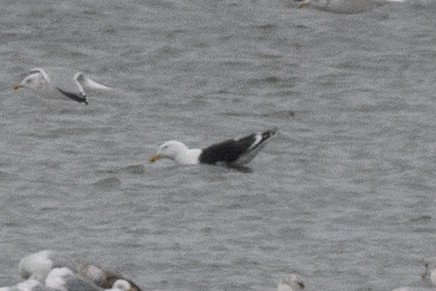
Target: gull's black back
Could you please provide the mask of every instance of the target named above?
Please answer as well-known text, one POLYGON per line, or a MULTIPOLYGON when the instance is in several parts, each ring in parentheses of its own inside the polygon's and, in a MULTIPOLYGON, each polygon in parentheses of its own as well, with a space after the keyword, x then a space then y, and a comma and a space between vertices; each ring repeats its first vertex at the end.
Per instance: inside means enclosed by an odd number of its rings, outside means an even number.
POLYGON ((264 142, 274 135, 277 132, 274 130, 269 130, 261 133, 261 139, 256 142, 256 136, 260 135, 260 133, 255 133, 239 139, 232 139, 224 141, 220 143, 214 144, 204 149, 200 155, 199 159, 201 163, 210 164, 215 164, 221 162, 228 164, 231 164, 236 161, 242 156, 247 154, 257 149, 264 144, 264 142))

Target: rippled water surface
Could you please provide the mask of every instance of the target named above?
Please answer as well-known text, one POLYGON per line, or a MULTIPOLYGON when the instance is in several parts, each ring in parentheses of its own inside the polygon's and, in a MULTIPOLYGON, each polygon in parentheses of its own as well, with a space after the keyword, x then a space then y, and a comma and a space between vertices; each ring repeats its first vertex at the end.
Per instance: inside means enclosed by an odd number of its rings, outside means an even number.
POLYGON ((297 9, 285 0, 245 0, 55 1, 2 1, 0 12, 0 103, 0 237, 1 285, 11 285, 21 280, 16 270, 19 258, 42 249, 55 249, 125 273, 145 290, 275 290, 280 276, 294 270, 304 277, 308 290, 389 290, 402 286, 422 284, 423 260, 436 257, 435 197, 436 133, 435 79, 436 75, 436 3, 391 4, 357 15, 343 15, 309 9, 297 9), (160 143, 173 138, 197 147, 271 127, 279 127, 280 133, 251 164, 253 172, 248 174, 210 166, 177 166, 167 160, 151 165, 146 161, 160 143), (47 101, 31 92, 11 90, 29 68, 50 65, 73 67, 85 72, 101 83, 117 88, 109 93, 89 93, 89 107, 70 101, 47 101))

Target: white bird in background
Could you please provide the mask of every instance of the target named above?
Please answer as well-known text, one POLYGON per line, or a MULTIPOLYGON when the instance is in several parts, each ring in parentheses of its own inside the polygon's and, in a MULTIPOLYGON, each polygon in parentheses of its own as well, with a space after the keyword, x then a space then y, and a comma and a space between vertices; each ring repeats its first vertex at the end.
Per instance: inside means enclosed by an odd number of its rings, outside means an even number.
MULTIPOLYGON (((414 286, 412 287, 410 286, 397 288, 392 290, 393 291, 421 291, 434 290, 427 287, 431 285, 436 287, 436 267, 433 263, 427 262, 426 262, 424 266, 425 266, 425 271, 421 276, 424 281, 425 287, 418 287, 414 286)), ((419 285, 417 284, 415 283, 415 285, 419 285)))
POLYGON ((426 267, 425 273, 422 274, 422 278, 428 280, 434 285, 436 286, 436 268, 435 264, 428 262, 426 263, 425 264, 425 269, 426 267))
POLYGON ((351 14, 355 14, 364 12, 376 7, 383 5, 390 2, 403 2, 406 0, 294 0, 299 7, 309 6, 314 7, 318 9, 324 10, 336 13, 351 14))
POLYGON ((283 277, 280 281, 278 286, 277 291, 295 291, 304 290, 305 286, 304 282, 301 280, 297 274, 292 273, 283 277))
POLYGON ((45 279, 47 275, 53 268, 58 267, 67 267, 76 270, 79 265, 73 259, 69 257, 50 250, 42 250, 44 251, 37 252, 27 256, 20 260, 18 267, 19 272, 21 276, 25 279, 33 279, 38 281, 44 283, 45 279))
POLYGON ((71 70, 66 68, 58 67, 46 67, 42 68, 33 68, 29 73, 18 85, 14 86, 15 90, 22 88, 27 88, 32 90, 42 97, 55 98, 66 97, 71 99, 80 103, 88 104, 88 100, 86 94, 85 89, 96 90, 109 90, 111 88, 94 81, 81 72, 71 70))

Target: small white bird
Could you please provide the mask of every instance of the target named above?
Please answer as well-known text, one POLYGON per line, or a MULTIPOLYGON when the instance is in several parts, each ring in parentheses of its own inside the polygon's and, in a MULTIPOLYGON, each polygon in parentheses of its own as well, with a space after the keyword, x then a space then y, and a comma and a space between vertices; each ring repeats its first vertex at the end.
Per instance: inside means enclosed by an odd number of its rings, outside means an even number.
POLYGON ((426 267, 425 273, 422 274, 422 278, 430 280, 431 283, 436 286, 436 267, 433 263, 427 262, 425 264, 425 269, 426 267))
POLYGON ((34 279, 42 283, 44 282, 47 275, 53 268, 58 267, 68 267, 73 269, 77 269, 79 265, 71 258, 69 257, 50 250, 44 250, 27 256, 20 260, 18 267, 20 275, 25 279, 34 279))
POLYGON ((385 4, 389 2, 404 2, 404 0, 294 0, 299 7, 310 6, 318 9, 332 12, 336 13, 351 14, 355 14, 365 12, 371 9, 385 4))
POLYGON ((80 103, 88 104, 87 95, 86 97, 85 89, 107 90, 111 88, 96 82, 86 76, 81 72, 73 71, 69 69, 60 67, 46 67, 42 68, 35 68, 29 71, 29 75, 22 80, 20 84, 13 86, 15 90, 22 88, 27 88, 32 90, 42 97, 55 98, 66 97, 71 99, 80 103))
POLYGON ((256 133, 240 138, 227 140, 210 146, 203 149, 189 149, 184 143, 174 140, 168 141, 159 146, 156 154, 152 155, 149 161, 151 163, 155 162, 160 159, 169 159, 181 164, 224 164, 228 166, 240 167, 251 161, 264 146, 277 132, 276 130, 273 129, 262 132, 256 133))
POLYGON ((433 263, 427 262, 423 265, 425 266, 425 271, 421 276, 424 281, 426 281, 425 284, 426 284, 425 288, 423 287, 419 287, 413 286, 415 287, 409 287, 411 286, 397 288, 391 291, 424 291, 429 290, 427 285, 431 284, 435 286, 436 286, 436 267, 433 263))
POLYGON ((304 290, 305 286, 304 282, 301 280, 297 274, 292 273, 287 275, 281 279, 278 286, 277 291, 293 291, 304 290))

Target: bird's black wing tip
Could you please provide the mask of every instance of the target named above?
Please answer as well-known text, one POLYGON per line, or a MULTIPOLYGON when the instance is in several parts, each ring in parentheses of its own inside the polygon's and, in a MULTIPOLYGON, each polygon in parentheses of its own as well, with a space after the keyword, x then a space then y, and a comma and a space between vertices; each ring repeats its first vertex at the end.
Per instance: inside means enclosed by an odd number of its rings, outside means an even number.
POLYGON ((273 128, 272 128, 268 130, 267 130, 264 132, 263 133, 264 138, 268 139, 269 138, 277 134, 278 133, 278 129, 279 128, 275 127, 273 128))
POLYGON ((87 105, 88 105, 88 101, 87 100, 86 95, 82 94, 77 94, 65 91, 57 87, 56 88, 57 90, 65 96, 75 101, 80 103, 84 103, 87 105))

